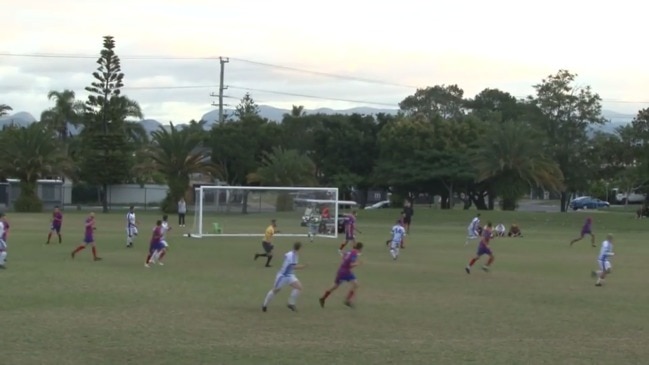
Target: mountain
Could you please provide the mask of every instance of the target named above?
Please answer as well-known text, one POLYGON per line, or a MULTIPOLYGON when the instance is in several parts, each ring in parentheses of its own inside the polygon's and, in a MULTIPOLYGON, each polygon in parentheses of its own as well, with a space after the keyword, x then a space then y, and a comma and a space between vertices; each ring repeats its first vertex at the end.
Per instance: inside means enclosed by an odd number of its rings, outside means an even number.
POLYGON ((26 126, 36 121, 36 118, 29 113, 25 112, 19 112, 12 115, 8 115, 0 118, 0 128, 6 126, 13 124, 19 126, 26 126))
MULTIPOLYGON (((391 114, 396 114, 398 110, 394 109, 365 107, 358 107, 347 109, 339 110, 327 108, 321 108, 309 110, 305 110, 306 115, 321 114, 331 115, 334 114, 344 114, 348 115, 353 114, 375 115, 380 113, 391 114)), ((630 123, 635 116, 631 114, 626 114, 608 110, 602 110, 602 116, 611 122, 605 125, 594 127, 593 130, 611 133, 618 127, 630 123)), ((37 121, 30 113, 24 112, 18 112, 18 113, 0 118, 0 128, 7 125, 14 124, 21 126, 25 126, 37 121)), ((259 105, 260 115, 262 117, 275 122, 280 122, 283 118, 285 114, 290 114, 292 110, 278 108, 267 105, 259 105)), ((206 120, 205 129, 209 130, 218 119, 218 110, 213 110, 203 115, 199 120, 206 120)), ((146 131, 150 134, 164 124, 154 119, 145 119, 140 122, 146 131)), ((225 116, 234 114, 234 109, 224 109, 225 116)), ((77 134, 81 129, 70 126, 70 130, 72 134, 77 134)), ((182 128, 185 124, 179 124, 178 127, 182 128)), ((163 126, 167 127, 168 123, 163 126)))

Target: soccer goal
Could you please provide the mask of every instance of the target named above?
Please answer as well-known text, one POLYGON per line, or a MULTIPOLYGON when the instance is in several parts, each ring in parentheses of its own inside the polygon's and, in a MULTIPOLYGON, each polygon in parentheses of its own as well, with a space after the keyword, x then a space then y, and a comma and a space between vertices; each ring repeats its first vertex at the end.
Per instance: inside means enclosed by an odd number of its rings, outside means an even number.
POLYGON ((342 224, 342 210, 350 207, 339 204, 337 188, 288 187, 201 186, 195 189, 194 220, 190 237, 198 238, 207 237, 262 237, 267 226, 275 219, 277 226, 275 236, 318 237, 336 238, 341 230, 342 224))

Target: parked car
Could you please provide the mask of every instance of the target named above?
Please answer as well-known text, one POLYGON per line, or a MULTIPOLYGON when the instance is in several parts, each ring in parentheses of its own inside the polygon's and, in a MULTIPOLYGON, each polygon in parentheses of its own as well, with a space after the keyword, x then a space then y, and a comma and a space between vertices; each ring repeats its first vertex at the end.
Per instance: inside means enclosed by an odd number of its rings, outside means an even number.
POLYGON ((606 208, 611 205, 607 202, 596 198, 590 197, 579 197, 570 202, 570 206, 573 210, 586 209, 593 209, 606 208))
POLYGON ((624 204, 638 204, 643 203, 646 199, 646 195, 641 193, 637 191, 632 191, 628 194, 621 192, 617 188, 612 190, 616 193, 615 198, 617 203, 624 204))

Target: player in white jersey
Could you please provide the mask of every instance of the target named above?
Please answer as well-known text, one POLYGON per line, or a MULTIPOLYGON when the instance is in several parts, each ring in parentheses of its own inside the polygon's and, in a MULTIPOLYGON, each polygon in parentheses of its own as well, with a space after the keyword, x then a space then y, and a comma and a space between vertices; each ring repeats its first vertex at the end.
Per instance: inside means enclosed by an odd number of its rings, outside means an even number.
POLYGON ((593 278, 597 278, 595 286, 602 286, 604 280, 607 275, 611 273, 612 267, 610 262, 610 258, 616 254, 613 251, 613 234, 608 234, 605 241, 602 244, 599 255, 598 256, 598 261, 597 259, 599 270, 590 272, 593 278))
POLYGON ((496 236, 500 237, 504 237, 506 233, 506 228, 504 224, 501 223, 497 225, 496 226, 494 230, 496 236))
POLYGON ((162 237, 161 238, 161 243, 164 247, 161 249, 155 251, 152 255, 150 263, 157 263, 160 265, 164 265, 162 260, 166 254, 167 249, 169 246, 166 237, 167 232, 171 231, 168 220, 168 215, 164 215, 162 219, 161 228, 162 237))
POLYGON ((406 231, 401 220, 399 220, 392 228, 391 233, 392 237, 390 243, 390 253, 393 258, 393 260, 397 260, 400 251, 400 247, 402 247, 406 235, 406 231))
POLYGON ((129 210, 126 216, 126 227, 127 239, 127 243, 126 247, 133 247, 133 241, 134 237, 138 235, 137 222, 134 210, 134 206, 130 206, 129 210))
POLYGON ((468 245, 469 241, 474 239, 478 239, 480 236, 480 214, 478 213, 473 219, 467 228, 467 238, 464 245, 468 245))
POLYGON ((7 244, 4 238, 5 236, 5 228, 6 230, 4 219, 1 219, 4 217, 4 213, 0 213, 0 269, 5 269, 6 267, 7 248, 7 244))
POLYGON ((293 311, 297 311, 296 304, 296 300, 302 289, 302 286, 299 280, 294 273, 294 270, 302 269, 306 266, 298 263, 298 253, 302 246, 302 242, 295 242, 291 251, 287 252, 284 256, 284 261, 276 276, 273 287, 267 294, 262 306, 262 311, 266 313, 268 305, 273 298, 284 286, 288 285, 292 288, 287 307, 293 311))

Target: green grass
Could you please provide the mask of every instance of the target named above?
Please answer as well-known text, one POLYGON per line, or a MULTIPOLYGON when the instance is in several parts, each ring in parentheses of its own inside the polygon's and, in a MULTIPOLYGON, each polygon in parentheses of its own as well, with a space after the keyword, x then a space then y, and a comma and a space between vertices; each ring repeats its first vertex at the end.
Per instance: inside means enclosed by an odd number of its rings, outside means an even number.
MULTIPOLYGON (((310 266, 297 274, 306 289, 298 300, 299 313, 292 313, 285 306, 288 291, 281 291, 265 314, 260 311, 261 301, 272 284, 281 255, 289 249, 292 239, 277 239, 275 268, 268 269, 251 258, 260 248, 259 238, 233 238, 188 239, 177 228, 169 240, 171 248, 164 267, 144 268, 149 228, 156 217, 147 212, 138 215, 142 228, 134 249, 126 249, 122 214, 98 215, 97 242, 102 262, 92 262, 87 249, 71 260, 69 254, 82 237, 83 216, 76 212, 65 214, 64 243, 44 246, 49 216, 12 214, 8 269, 0 272, 0 339, 2 364, 228 364, 311 364, 644 364, 649 359, 646 258, 649 251, 646 241, 647 220, 634 220, 631 213, 592 213, 598 243, 608 231, 616 235, 616 256, 613 261, 614 271, 603 288, 596 288, 588 273, 595 267, 597 251, 584 241, 568 248, 568 241, 577 233, 586 214, 483 212, 483 221, 521 224, 525 237, 520 239, 497 239, 492 244, 496 257, 492 273, 462 271, 476 245, 464 246, 465 228, 473 212, 417 209, 411 234, 399 261, 393 263, 383 245, 398 210, 361 211, 359 217, 360 239, 366 243, 362 266, 355 271, 361 283, 356 310, 342 306, 344 290, 334 294, 323 310, 316 300, 331 283, 340 259, 336 252, 339 240, 321 239, 306 245, 299 259, 310 266)), ((248 216, 238 221, 252 232, 264 231, 267 217, 248 216)), ((278 220, 280 225, 295 224, 278 220)))

